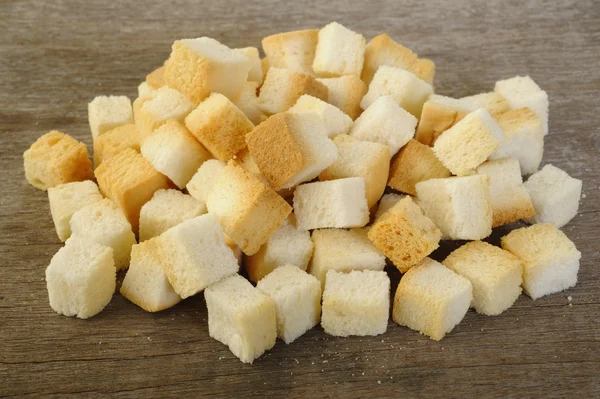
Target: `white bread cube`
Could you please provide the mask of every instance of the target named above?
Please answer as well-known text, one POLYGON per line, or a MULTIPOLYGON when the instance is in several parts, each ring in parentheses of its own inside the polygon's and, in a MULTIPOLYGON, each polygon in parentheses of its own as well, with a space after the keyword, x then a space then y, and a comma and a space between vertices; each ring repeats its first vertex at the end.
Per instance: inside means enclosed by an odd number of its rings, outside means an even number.
POLYGON ((138 97, 152 97, 154 96, 157 89, 156 89, 152 87, 145 81, 138 85, 138 97))
POLYGON ((226 166, 225 163, 216 159, 212 159, 204 162, 193 176, 186 186, 188 193, 197 200, 205 204, 209 194, 213 186, 226 166))
POLYGON ((391 96, 397 104, 417 118, 419 118, 424 104, 433 92, 432 86, 406 70, 385 66, 381 66, 375 74, 373 79, 370 83, 366 94, 361 101, 361 108, 365 110, 381 96, 391 96))
POLYGON ((538 117, 542 124, 542 130, 544 136, 548 134, 548 122, 549 102, 547 93, 540 88, 529 76, 515 76, 515 77, 496 82, 494 90, 505 98, 511 109, 517 109, 526 107, 532 110, 538 117))
POLYGON ((365 38, 361 35, 351 30, 336 22, 332 22, 319 30, 317 43, 313 65, 313 71, 323 77, 350 75, 360 76, 363 68, 364 56, 366 44, 365 38))
POLYGON ((502 248, 510 252, 523 262, 523 288, 526 294, 534 300, 549 294, 559 292, 576 285, 581 255, 571 240, 552 223, 544 223, 514 230, 501 239, 502 248))
POLYGON ((322 228, 340 228, 363 227, 369 222, 369 210, 366 198, 365 183, 363 177, 353 177, 329 181, 309 183, 301 185, 295 191, 293 200, 294 210, 298 226, 306 230, 322 228))
POLYGON ((181 298, 173 289, 167 278, 166 271, 166 263, 161 253, 159 244, 157 239, 151 239, 132 246, 130 266, 120 288, 120 293, 130 301, 148 312, 157 312, 171 307, 180 302, 181 298))
POLYGON ((425 258, 420 264, 410 269, 401 279, 394 298, 392 317, 397 324, 408 327, 430 337, 434 340, 439 341, 457 325, 463 319, 469 308, 473 298, 473 291, 471 283, 466 279, 439 263, 429 258, 425 258))
POLYGON ((116 288, 116 270, 114 265, 112 249, 97 243, 72 237, 66 241, 65 245, 55 254, 45 272, 50 305, 55 312, 67 316, 76 316, 82 319, 86 319, 97 314, 109 303, 116 288))
POLYGON ((417 123, 417 119, 412 115, 399 106, 393 98, 386 96, 382 96, 375 100, 355 121, 349 133, 349 135, 360 140, 372 141, 387 145, 390 149, 390 156, 394 156, 398 151, 402 147, 414 136, 417 123))
POLYGON ((475 111, 478 107, 466 104, 461 100, 434 94, 424 103, 418 126, 416 130, 415 139, 428 146, 432 146, 440 135, 454 125, 463 118, 470 112, 475 111))
POLYGON ((232 353, 244 363, 251 363, 275 345, 277 334, 277 309, 275 301, 252 285, 240 275, 233 275, 207 288, 205 292, 205 297, 208 313, 209 336, 228 346, 232 353))
POLYGON ((366 46, 364 66, 361 78, 367 85, 371 82, 378 69, 382 66, 388 66, 403 69, 413 73, 418 76, 417 69, 419 63, 418 56, 409 49, 398 43, 384 33, 373 37, 366 46))
POLYGON ((491 234, 493 218, 490 196, 489 183, 490 178, 486 175, 476 175, 464 177, 453 177, 441 179, 432 179, 415 184, 419 205, 440 230, 443 239, 460 240, 476 240, 485 238, 491 234))
POLYGON ((511 158, 502 158, 504 159, 490 160, 480 165, 477 169, 477 174, 486 175, 490 176, 490 197, 493 216, 493 227, 497 227, 523 219, 533 218, 535 211, 530 196, 524 186, 522 179, 518 160, 511 158))
POLYGON ((310 75, 314 74, 312 67, 317 44, 319 31, 315 29, 304 30, 279 33, 263 38, 262 45, 264 51, 267 57, 263 59, 268 61, 268 67, 263 69, 265 75, 270 67, 283 68, 304 73, 310 75))
POLYGON ((257 283, 255 287, 273 299, 277 307, 277 335, 288 345, 319 323, 321 311, 321 285, 315 277, 301 270, 294 265, 283 265, 257 283))
POLYGON ((291 108, 302 95, 307 94, 318 98, 325 101, 328 99, 328 90, 326 86, 318 81, 313 77, 304 73, 287 69, 271 67, 268 71, 258 97, 259 106, 262 112, 268 115, 284 112, 291 108))
POLYGON ((182 123, 185 118, 194 108, 194 104, 184 95, 176 90, 168 87, 163 87, 158 89, 152 98, 147 97, 137 99, 134 103, 134 108, 136 108, 135 117, 135 122, 139 129, 142 137, 150 136, 155 130, 170 119, 174 119, 182 123))
POLYGON ((582 181, 571 177, 564 171, 552 165, 548 164, 539 171, 530 176, 524 184, 531 198, 535 211, 535 215, 533 219, 534 223, 553 223, 559 228, 567 224, 577 214, 582 188, 582 181))
POLYGON ((362 177, 365 182, 367 201, 369 209, 374 206, 381 197, 385 189, 387 182, 390 163, 389 147, 379 143, 358 140, 348 135, 340 135, 333 139, 338 151, 338 159, 319 175, 319 180, 324 181, 352 177, 362 177))
POLYGON ((510 108, 507 101, 501 94, 491 91, 461 98, 459 101, 468 107, 483 108, 489 112, 491 116, 497 119, 498 117, 509 110, 510 108))
POLYGON ((304 94, 298 99, 294 106, 289 109, 288 112, 293 113, 299 113, 312 112, 317 114, 325 126, 327 136, 333 138, 342 134, 347 134, 353 123, 351 118, 339 109, 336 107, 324 101, 312 96, 304 94))
POLYGON ((318 81, 325 85, 328 89, 328 102, 341 110, 354 120, 362 114, 362 109, 360 106, 360 102, 367 91, 367 86, 360 78, 355 75, 346 75, 341 77, 331 78, 319 78, 318 81))
POLYGON ((95 139, 104 133, 119 126, 133 123, 133 112, 131 100, 125 96, 96 96, 88 105, 88 119, 93 139, 95 139))
POLYGON ((247 79, 249 81, 256 82, 259 86, 263 81, 263 75, 262 64, 258 48, 254 47, 247 47, 243 48, 238 48, 233 50, 237 52, 246 56, 250 63, 250 68, 247 79))
POLYGON ((246 116, 254 125, 258 125, 261 121, 261 112, 258 101, 258 93, 257 95, 259 84, 253 81, 250 81, 245 83, 241 92, 238 98, 234 101, 234 105, 242 111, 246 116))
POLYGON ((323 298, 321 324, 325 332, 330 335, 346 337, 351 335, 364 336, 373 336, 382 334, 386 332, 389 317, 390 297, 390 281, 388 275, 383 271, 366 270, 362 271, 353 271, 347 274, 330 270, 327 275, 323 298))
POLYGON ((478 241, 473 241, 465 244, 452 252, 442 263, 447 267, 470 281, 473 288, 473 300, 472 305, 478 313, 491 316, 500 314, 512 306, 521 293, 521 288, 523 269, 522 262, 512 254, 486 242, 478 241))
POLYGON ((382 216, 386 212, 390 209, 403 198, 407 196, 403 194, 389 193, 383 195, 380 200, 375 214, 375 220, 382 216))
POLYGON ((310 263, 309 272, 318 279, 324 288, 327 274, 329 270, 334 270, 340 272, 350 272, 354 270, 369 270, 382 271, 386 264, 385 256, 371 243, 367 236, 367 228, 359 228, 350 230, 342 229, 324 229, 312 231, 312 240, 314 244, 314 251, 312 259, 310 263))
POLYGON ((94 167, 96 168, 105 160, 117 154, 127 148, 131 148, 139 152, 140 150, 141 136, 139 130, 135 124, 128 124, 120 126, 105 133, 93 140, 93 149, 94 167))
POLYGON ((481 108, 472 112, 467 115, 452 127, 440 135, 433 146, 433 150, 438 159, 454 174, 460 176, 468 175, 473 173, 475 168, 485 161, 491 154, 499 148, 505 138, 502 130, 491 116, 487 110, 481 108))
POLYGON ((136 242, 135 236, 133 232, 130 224, 122 211, 114 202, 107 198, 89 205, 80 209, 71 216, 70 225, 72 232, 72 236, 109 247, 113 248, 114 264, 117 269, 126 269, 129 264, 131 248, 136 242))

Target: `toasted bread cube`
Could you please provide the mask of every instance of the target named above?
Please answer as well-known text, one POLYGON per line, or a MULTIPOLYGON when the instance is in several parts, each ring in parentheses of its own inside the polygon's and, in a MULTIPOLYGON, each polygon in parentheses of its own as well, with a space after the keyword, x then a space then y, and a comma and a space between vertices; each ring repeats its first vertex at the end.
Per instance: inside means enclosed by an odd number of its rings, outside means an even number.
POLYGON ((245 83, 241 92, 238 98, 234 103, 235 106, 240 109, 253 124, 254 125, 258 125, 261 121, 261 113, 258 101, 258 97, 257 93, 259 85, 258 82, 250 81, 245 83))
POLYGON ((160 173, 140 154, 132 149, 126 149, 105 161, 97 168, 95 172, 99 187, 103 195, 113 200, 124 212, 134 231, 138 229, 140 208, 150 200, 156 191, 163 188, 168 188, 168 179, 160 173))
POLYGON ((134 102, 135 116, 135 122, 139 129, 142 138, 148 137, 159 127, 170 119, 174 119, 182 123, 185 118, 192 110, 194 105, 182 94, 172 88, 166 87, 162 87, 156 91, 154 97, 139 98, 134 102))
POLYGON ((114 264, 117 270, 125 269, 129 266, 130 254, 132 245, 136 244, 136 239, 130 224, 121 210, 114 202, 106 198, 79 209, 73 214, 70 221, 70 225, 73 237, 97 243, 109 247, 113 248, 114 264))
POLYGON ((197 200, 205 204, 207 200, 208 195, 212 189, 213 186, 219 177, 226 165, 224 162, 214 159, 204 161, 200 167, 186 186, 188 193, 197 200))
POLYGON ((571 177, 567 173, 556 167, 550 164, 543 167, 540 171, 533 174, 524 184, 531 198, 535 211, 535 216, 532 220, 536 223, 553 223, 559 228, 567 224, 571 219, 577 215, 582 188, 582 181, 571 177))
POLYGON ((581 255, 571 240, 552 223, 544 223, 514 230, 501 239, 502 248, 510 252, 523 262, 523 288, 526 294, 534 300, 543 296, 565 290, 576 285, 581 255))
POLYGON ((328 91, 327 87, 308 74, 287 69, 271 67, 266 75, 265 80, 261 88, 258 100, 261 111, 267 115, 283 112, 291 108, 302 95, 307 94, 318 98, 327 102, 328 96, 328 91))
POLYGON ((548 134, 548 114, 549 102, 547 93, 540 88, 529 76, 516 76, 512 78, 496 82, 494 90, 505 98, 511 109, 517 109, 526 107, 532 110, 538 117, 542 124, 542 130, 544 136, 548 134))
POLYGON ((391 96, 397 104, 414 116, 419 118, 424 104, 433 92, 432 86, 406 70, 385 66, 381 66, 377 71, 369 86, 366 94, 361 101, 361 108, 365 110, 379 98, 383 96, 391 96))
POLYGON ((498 117, 510 109, 506 100, 503 96, 496 92, 487 92, 461 98, 459 101, 468 107, 483 108, 489 112, 491 116, 497 119, 498 117))
POLYGON ((515 158, 519 161, 522 175, 529 175, 537 171, 541 162, 543 156, 544 142, 541 122, 534 112, 527 108, 521 108, 507 111, 497 118, 500 127, 504 133, 504 140, 500 147, 492 154, 490 155, 490 159, 506 158, 515 158))
MULTIPOLYGON (((157 90, 152 87, 145 81, 138 85, 138 98, 149 97, 153 97, 155 94, 157 90)), ((135 118, 135 108, 134 110, 134 120, 135 118)), ((135 100, 134 102, 134 109, 135 107, 135 100)))
POLYGON ((130 301, 148 312, 156 312, 164 310, 173 306, 182 300, 180 296, 174 291, 168 280, 166 273, 166 263, 160 251, 160 247, 157 239, 151 239, 144 242, 132 246, 130 266, 120 288, 120 293, 130 301))
POLYGON ((131 101, 127 96, 97 96, 88 105, 88 118, 93 140, 106 132, 120 126, 133 123, 133 111, 131 101))
POLYGON ((422 58, 424 59, 419 59, 417 63, 413 67, 413 73, 418 77, 427 83, 433 86, 433 84, 435 73, 435 63, 433 60, 422 58))
POLYGON ((257 283, 256 288, 272 298, 277 305, 277 335, 288 345, 319 323, 321 310, 321 287, 319 281, 313 276, 301 270, 294 265, 283 265, 257 283))
POLYGON ((517 221, 517 220, 530 218, 534 216, 535 212, 530 196, 524 186, 518 160, 511 158, 505 158, 485 162, 477 168, 477 174, 489 175, 490 179, 490 197, 493 216, 493 227, 496 227, 517 221))
POLYGON ((464 176, 474 173, 474 169, 482 163, 499 148, 505 138, 502 130, 486 110, 481 108, 470 113, 453 126, 438 137, 433 146, 433 151, 439 160, 455 175, 464 176))
POLYGON ((336 22, 332 22, 319 30, 315 56, 312 67, 315 72, 321 76, 326 77, 331 77, 347 75, 353 75, 360 76, 363 68, 364 56, 366 44, 365 38, 361 35, 351 30, 336 22))
POLYGON ((424 104, 418 126, 416 132, 415 139, 428 146, 432 146, 440 135, 454 125, 469 113, 477 109, 477 107, 466 105, 460 100, 448 97, 432 94, 424 104))
POLYGON ((490 178, 486 175, 476 175, 464 177, 452 177, 441 179, 432 179, 415 184, 416 190, 420 207, 424 210, 426 216, 430 218, 440 230, 444 239, 459 240, 477 240, 485 238, 491 233, 493 218, 490 196, 489 184, 490 178))
POLYGON ((521 288, 523 269, 522 262, 512 254, 486 242, 478 241, 473 241, 465 244, 452 252, 442 263, 451 270, 469 280, 473 288, 473 298, 472 305, 478 313, 491 316, 500 314, 512 306, 522 292, 521 288))
POLYGON ((86 319, 95 315, 104 309, 111 299, 116 287, 116 271, 113 259, 112 249, 102 245, 73 237, 68 239, 65 244, 53 257, 45 273, 50 305, 55 312, 67 316, 76 316, 82 319, 86 319))
POLYGON ((150 87, 154 89, 158 89, 162 87, 166 84, 164 77, 165 73, 165 66, 163 65, 157 68, 151 72, 146 76, 146 81, 150 87))
POLYGON ((264 51, 266 55, 267 69, 263 63, 263 70, 266 76, 269 67, 282 68, 300 72, 311 75, 314 74, 312 67, 313 62, 318 39, 319 29, 306 30, 287 32, 276 34, 263 38, 262 45, 264 51))
POLYGON ((244 363, 251 363, 275 345, 277 334, 277 307, 275 301, 261 291, 255 288, 240 275, 233 275, 207 288, 205 293, 205 297, 208 313, 209 336, 228 346, 232 353, 244 363))
POLYGON ((247 79, 249 81, 256 82, 259 86, 263 81, 263 74, 262 65, 260 57, 258 48, 254 47, 247 47, 245 48, 238 48, 233 50, 237 52, 246 56, 250 63, 250 68, 247 79))
POLYGON ((321 282, 323 288, 326 283, 326 277, 329 270, 333 270, 346 273, 355 270, 369 270, 382 271, 386 264, 385 256, 371 242, 367 236, 367 228, 357 228, 352 230, 338 229, 326 229, 314 230, 312 234, 312 240, 314 244, 314 253, 309 268, 309 272, 321 282))
POLYGON ((367 86, 360 78, 355 75, 346 75, 341 77, 331 78, 321 78, 316 80, 324 84, 328 89, 328 102, 341 110, 354 120, 359 117, 362 112, 360 105, 361 100, 367 92, 367 86))
POLYGON ((45 191, 49 188, 66 183, 87 180, 93 178, 93 174, 86 145, 59 131, 51 131, 38 138, 23 154, 25 174, 27 180, 32 186, 45 191))
POLYGON ((422 79, 426 80, 416 74, 419 61, 417 54, 413 53, 411 50, 396 42, 386 34, 381 34, 371 39, 366 47, 364 65, 361 78, 367 85, 370 84, 378 69, 382 66, 388 66, 403 69, 413 73, 422 79))
POLYGON ((363 177, 354 177, 328 181, 303 184, 296 188, 293 200, 294 210, 297 220, 298 226, 306 230, 322 228, 348 228, 365 226, 369 220, 369 209, 367 204, 365 183, 363 177))
POLYGON ((389 179, 387 185, 396 190, 412 195, 416 195, 415 185, 420 182, 435 178, 444 178, 452 176, 450 172, 437 158, 430 147, 412 139, 393 158, 389 172, 389 179))
POLYGON ((368 236, 375 246, 383 252, 402 273, 406 273, 411 268, 438 248, 441 237, 441 232, 429 218, 425 216, 420 207, 413 202, 409 196, 403 198, 377 219, 369 231, 368 236))
POLYGON ((48 189, 48 195, 51 213, 57 234, 60 240, 64 242, 71 236, 71 232, 70 221, 73 214, 80 209, 86 206, 102 200, 103 197, 95 183, 91 180, 87 180, 82 182, 75 182, 62 184, 48 189))
POLYGON ((362 177, 365 182, 367 201, 369 209, 376 204, 384 192, 388 176, 390 162, 389 149, 386 145, 372 142, 358 140, 350 136, 344 135, 340 135, 333 139, 338 151, 338 159, 319 175, 319 180, 323 181, 339 179, 351 177, 362 177))
POLYGON ((105 160, 117 154, 126 148, 131 148, 137 151, 140 151, 141 136, 135 124, 127 124, 108 131, 96 138, 93 142, 94 154, 93 152, 95 169, 105 160))
POLYGON ((410 269, 401 279, 394 298, 392 317, 397 324, 408 327, 430 337, 434 340, 439 341, 457 325, 463 319, 469 308, 473 297, 473 289, 469 280, 459 275, 437 262, 429 258, 426 258, 416 266, 410 269))
POLYGON ((414 135, 417 124, 417 119, 398 105, 391 97, 383 96, 374 101, 354 123, 350 131, 349 135, 360 140, 372 141, 387 145, 390 149, 390 156, 394 156, 402 146, 404 146, 414 135))
MULTIPOLYGON (((377 220, 397 203, 408 195, 392 193, 390 193, 382 196, 378 204, 374 219, 377 220)), ((413 201, 415 200, 413 197, 413 201)))
POLYGON ((287 111, 291 113, 302 113, 311 112, 316 113, 323 122, 326 128, 326 132, 328 137, 332 138, 342 134, 347 134, 353 123, 351 118, 336 107, 315 97, 308 95, 302 95, 295 104, 295 105, 287 111))
POLYGON ((273 116, 259 125, 245 137, 249 152, 253 159, 264 176, 274 189, 291 188, 302 182, 310 180, 316 177, 336 160, 338 156, 336 146, 327 136, 324 124, 316 114, 306 113, 301 114, 291 113, 281 113, 273 116))
POLYGON ((325 332, 330 335, 346 337, 351 335, 364 336, 373 336, 382 334, 386 332, 389 317, 390 297, 390 281, 388 275, 383 271, 366 270, 362 271, 353 271, 347 274, 330 270, 327 274, 325 288, 323 293, 322 316, 321 324, 325 332))
POLYGON ((256 254, 261 245, 265 244, 269 238, 281 225, 291 212, 291 206, 273 190, 267 186, 232 160, 227 165, 217 180, 207 198, 207 209, 218 217, 225 232, 241 249, 248 256, 256 254))

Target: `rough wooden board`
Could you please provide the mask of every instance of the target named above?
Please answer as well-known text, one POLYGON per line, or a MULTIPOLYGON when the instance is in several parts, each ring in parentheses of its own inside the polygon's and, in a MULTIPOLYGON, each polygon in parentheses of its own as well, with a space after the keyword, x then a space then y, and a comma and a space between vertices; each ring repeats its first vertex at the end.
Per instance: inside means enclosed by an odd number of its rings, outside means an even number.
POLYGON ((0 3, 0 182, 0 271, 0 396, 67 398, 71 396, 162 397, 180 396, 391 397, 495 396, 600 397, 600 254, 598 245, 600 206, 599 58, 600 52, 600 7, 596 1, 425 2, 419 1, 352 2, 337 0, 322 2, 265 1, 257 2, 223 0, 219 2, 178 1, 111 5, 107 2, 17 1, 0 3), (564 229, 583 254, 577 287, 533 302, 523 295, 512 309, 497 317, 485 317, 470 311, 460 325, 439 344, 390 322, 387 334, 372 338, 333 338, 316 328, 288 347, 282 342, 252 366, 241 364, 224 346, 208 337, 205 306, 202 294, 160 314, 147 314, 117 294, 104 312, 87 321, 58 316, 48 306, 43 271, 60 245, 50 219, 46 195, 27 185, 23 177, 22 152, 40 135, 52 129, 61 129, 90 144, 86 104, 98 94, 124 94, 135 98, 137 84, 167 57, 173 39, 210 35, 232 47, 257 46, 262 36, 281 31, 321 26, 334 19, 369 37, 384 31, 437 64, 436 89, 439 93, 458 97, 490 90, 495 80, 528 73, 550 94, 550 129, 543 163, 553 163, 585 182, 579 215, 564 229))

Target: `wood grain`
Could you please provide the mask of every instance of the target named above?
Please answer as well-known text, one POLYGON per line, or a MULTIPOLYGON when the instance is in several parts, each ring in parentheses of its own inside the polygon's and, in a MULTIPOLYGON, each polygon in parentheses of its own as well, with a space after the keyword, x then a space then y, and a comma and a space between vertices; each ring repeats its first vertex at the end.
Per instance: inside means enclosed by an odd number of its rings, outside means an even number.
MULTIPOLYGON (((600 204, 599 62, 600 46, 600 7, 596 1, 530 1, 482 2, 408 1, 354 2, 331 0, 324 2, 260 1, 80 2, 0 1, 0 181, 0 397, 177 397, 181 396, 288 397, 600 397, 600 253, 598 245, 600 204), (258 45, 263 36, 276 32, 321 26, 334 19, 369 37, 384 31, 437 64, 436 92, 457 97, 490 90, 497 79, 529 73, 550 95, 550 133, 546 141, 544 163, 553 163, 584 182, 580 214, 563 229, 583 253, 578 286, 565 292, 533 301, 523 295, 512 308, 498 317, 485 317, 470 311, 460 325, 439 343, 390 322, 386 335, 369 338, 333 338, 316 328, 289 346, 280 342, 252 366, 240 363, 226 347, 208 337, 205 304, 201 294, 159 314, 147 314, 117 294, 103 313, 86 321, 59 316, 49 309, 43 271, 60 245, 52 226, 46 195, 25 183, 21 154, 40 134, 58 128, 91 145, 86 106, 96 94, 122 94, 135 98, 137 84, 167 57, 174 39, 207 35, 234 47, 258 45)), ((437 258, 457 245, 445 243, 437 258)), ((507 228, 494 233, 495 241, 507 228)))

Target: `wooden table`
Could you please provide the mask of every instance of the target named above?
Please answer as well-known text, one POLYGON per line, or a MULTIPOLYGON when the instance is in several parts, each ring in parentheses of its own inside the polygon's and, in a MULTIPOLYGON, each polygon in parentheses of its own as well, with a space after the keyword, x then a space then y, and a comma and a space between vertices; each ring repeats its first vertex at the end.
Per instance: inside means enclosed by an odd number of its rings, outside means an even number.
MULTIPOLYGON (((419 1, 354 2, 337 0, 319 2, 265 1, 259 2, 225 0, 205 2, 180 1, 114 5, 110 2, 18 1, 0 3, 0 182, 0 396, 68 398, 72 396, 163 397, 177 396, 388 397, 600 397, 600 256, 599 247, 600 119, 600 5, 594 1, 427 2, 419 1), (322 26, 335 19, 369 38, 383 31, 437 64, 436 92, 456 97, 492 90, 495 80, 529 73, 550 95, 550 134, 546 140, 544 163, 553 163, 584 182, 580 213, 563 229, 583 254, 577 287, 534 301, 523 295, 513 307, 498 317, 486 317, 470 311, 460 325, 439 343, 390 322, 387 334, 373 338, 332 338, 317 327, 289 346, 280 342, 253 365, 241 364, 225 346, 208 337, 206 305, 201 294, 159 314, 146 313, 117 294, 103 312, 88 321, 59 316, 49 308, 43 272, 60 245, 51 222, 46 193, 34 189, 25 182, 21 154, 39 135, 57 128, 91 144, 86 105, 97 94, 136 95, 136 85, 168 56, 173 40, 209 35, 232 47, 257 46, 263 36, 276 32, 322 26)), ((455 244, 448 244, 436 255, 438 259, 455 244)), ((493 241, 507 231, 502 228, 493 241)))

